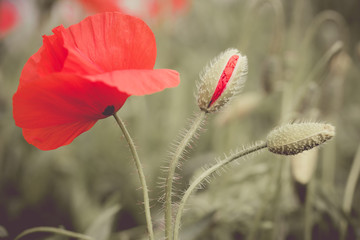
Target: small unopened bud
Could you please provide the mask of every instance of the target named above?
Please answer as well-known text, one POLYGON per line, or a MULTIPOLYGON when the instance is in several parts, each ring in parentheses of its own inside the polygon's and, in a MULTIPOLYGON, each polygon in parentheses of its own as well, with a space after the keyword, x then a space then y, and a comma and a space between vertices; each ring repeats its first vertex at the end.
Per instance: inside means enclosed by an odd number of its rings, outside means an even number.
POLYGON ((278 128, 270 132, 267 137, 267 146, 270 151, 277 154, 286 155, 294 155, 299 153, 313 148, 323 143, 332 138, 335 134, 335 127, 329 124, 317 123, 296 123, 294 124, 288 124, 278 128))
POLYGON ((239 93, 246 79, 248 70, 247 57, 241 55, 237 49, 228 49, 208 64, 200 75, 200 80, 197 86, 198 90, 197 99, 198 104, 201 110, 207 112, 216 112, 227 103, 236 95, 239 93))

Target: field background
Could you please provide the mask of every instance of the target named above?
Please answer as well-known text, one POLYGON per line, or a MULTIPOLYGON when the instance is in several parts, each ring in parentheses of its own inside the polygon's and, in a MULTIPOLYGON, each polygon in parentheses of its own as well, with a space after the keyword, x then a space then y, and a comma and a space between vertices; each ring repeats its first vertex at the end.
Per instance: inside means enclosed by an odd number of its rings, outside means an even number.
MULTIPOLYGON (((360 239, 360 194, 359 173, 354 166, 360 159, 360 1, 356 0, 294 0, 290 1, 272 0, 193 0, 185 8, 175 14, 165 11, 155 18, 143 16, 156 35, 158 53, 156 67, 176 69, 181 74, 181 84, 176 88, 145 97, 130 97, 118 114, 125 122, 136 143, 145 171, 149 187, 156 232, 162 237, 162 204, 158 201, 163 188, 160 178, 165 176, 161 167, 167 166, 172 143, 176 143, 182 130, 187 127, 192 116, 199 111, 194 96, 199 73, 209 61, 227 48, 237 48, 249 58, 249 75, 242 94, 223 111, 210 116, 179 172, 178 189, 184 190, 192 177, 202 168, 234 150, 263 139, 272 128, 293 121, 320 121, 336 125, 336 138, 320 148, 315 157, 303 156, 306 167, 315 169, 312 178, 301 183, 293 173, 293 158, 279 157, 264 151, 228 169, 192 197, 185 214, 181 233, 184 240, 279 239, 293 240, 308 239, 360 239), (354 202, 349 206, 344 206, 344 199, 350 195, 354 202), (345 191, 351 183, 356 185, 353 190, 345 191)), ((90 131, 83 134, 70 145, 51 151, 42 151, 30 145, 23 139, 21 129, 15 126, 12 116, 12 96, 16 90, 23 65, 32 54, 42 45, 42 34, 51 34, 51 29, 61 24, 68 26, 81 20, 87 12, 78 9, 70 19, 66 9, 74 3, 74 8, 82 8, 78 3, 68 0, 64 9, 63 1, 20 1, 13 1, 19 9, 20 18, 16 27, 0 40, 0 239, 12 239, 25 229, 40 226, 54 226, 92 235, 98 240, 116 240, 145 239, 145 224, 138 178, 125 141, 113 118, 102 119, 90 131)), ((23 239, 39 239, 58 240, 67 238, 46 234, 35 234, 23 239)), ((301 176, 312 171, 295 167, 301 176)))

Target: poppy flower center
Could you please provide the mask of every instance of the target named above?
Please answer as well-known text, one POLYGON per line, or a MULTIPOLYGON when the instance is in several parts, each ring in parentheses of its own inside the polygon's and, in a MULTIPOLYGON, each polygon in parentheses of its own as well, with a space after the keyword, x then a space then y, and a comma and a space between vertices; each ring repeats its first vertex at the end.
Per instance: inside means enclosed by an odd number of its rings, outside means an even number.
POLYGON ((228 83, 236 66, 239 56, 237 55, 233 55, 229 60, 222 73, 218 82, 218 84, 210 101, 208 105, 209 108, 220 96, 224 91, 225 90, 228 83))
POLYGON ((102 114, 106 116, 109 116, 114 114, 115 108, 113 105, 110 105, 106 107, 102 114))

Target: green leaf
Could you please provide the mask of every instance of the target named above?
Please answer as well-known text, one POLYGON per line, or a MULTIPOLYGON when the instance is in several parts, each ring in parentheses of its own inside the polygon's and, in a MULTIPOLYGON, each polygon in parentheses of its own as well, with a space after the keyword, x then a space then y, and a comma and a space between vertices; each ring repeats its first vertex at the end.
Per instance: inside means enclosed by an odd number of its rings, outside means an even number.
POLYGON ((85 234, 97 240, 105 240, 109 239, 111 232, 112 225, 114 220, 115 216, 121 208, 121 206, 117 204, 107 209, 100 214, 87 229, 85 232, 85 234))

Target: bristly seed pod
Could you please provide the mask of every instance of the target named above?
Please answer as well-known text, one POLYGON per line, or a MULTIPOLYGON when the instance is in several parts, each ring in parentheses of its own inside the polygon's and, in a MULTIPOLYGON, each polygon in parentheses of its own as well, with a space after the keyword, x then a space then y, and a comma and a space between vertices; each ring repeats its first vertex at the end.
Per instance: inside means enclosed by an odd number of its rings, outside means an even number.
POLYGON ((207 112, 216 112, 227 103, 231 100, 231 98, 239 93, 246 79, 248 68, 247 60, 246 56, 242 56, 237 49, 228 49, 208 64, 200 75, 200 80, 197 86, 198 90, 197 99, 198 104, 201 110, 207 112))
POLYGON ((267 137, 267 146, 270 151, 277 154, 286 155, 294 155, 299 153, 313 148, 323 143, 332 138, 335 134, 335 127, 329 124, 317 123, 297 123, 293 124, 288 124, 278 128, 270 132, 267 137))

